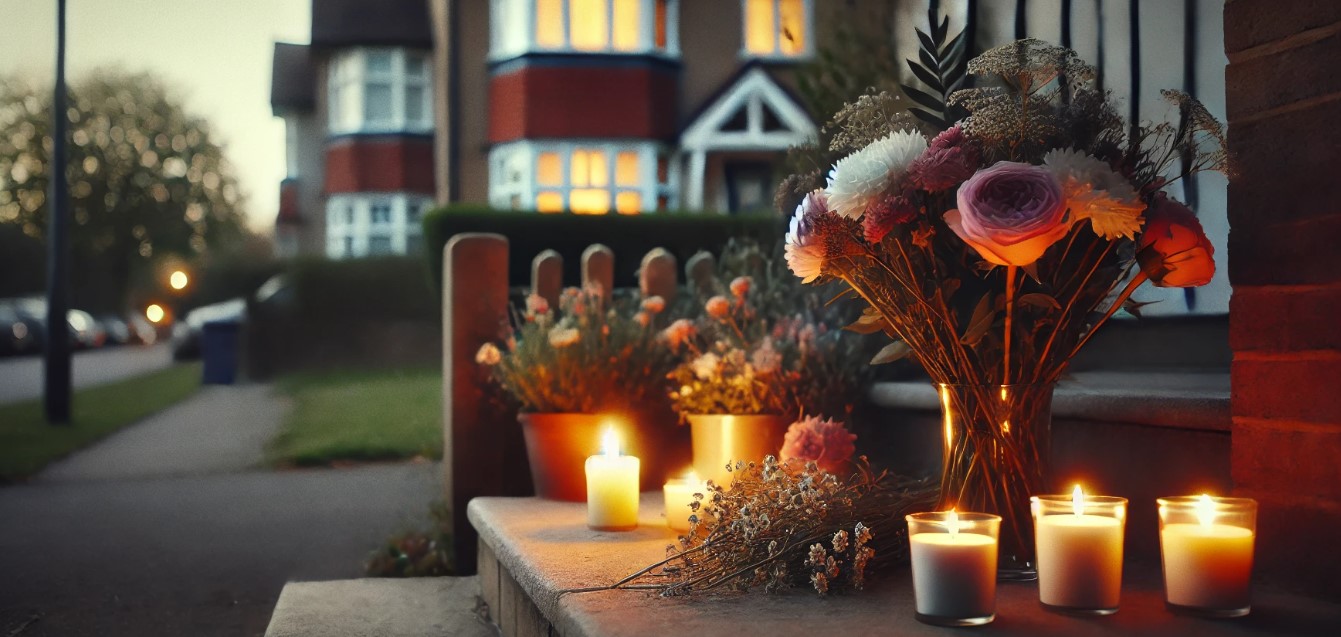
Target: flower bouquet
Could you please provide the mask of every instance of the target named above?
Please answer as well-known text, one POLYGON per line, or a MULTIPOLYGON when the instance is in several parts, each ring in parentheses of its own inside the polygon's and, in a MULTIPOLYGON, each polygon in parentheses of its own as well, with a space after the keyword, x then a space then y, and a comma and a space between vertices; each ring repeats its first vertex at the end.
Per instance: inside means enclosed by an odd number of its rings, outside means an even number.
POLYGON ((643 473, 648 485, 658 484, 657 461, 664 453, 665 433, 656 428, 668 408, 663 383, 675 360, 657 341, 657 333, 644 318, 665 308, 659 296, 643 300, 635 312, 625 304, 611 303, 602 290, 592 287, 564 289, 557 309, 539 295, 529 295, 524 311, 519 313, 499 344, 487 343, 477 352, 476 362, 488 367, 491 379, 517 404, 536 492, 543 497, 581 501, 585 499, 584 460, 598 449, 601 434, 607 427, 616 427, 630 454, 641 457, 650 470, 643 473))
POLYGON ((695 470, 699 476, 730 487, 728 464, 738 460, 758 462, 782 449, 785 429, 805 411, 841 417, 849 415, 867 374, 853 357, 861 355, 857 339, 808 316, 818 316, 809 307, 782 317, 770 312, 780 300, 793 299, 802 304, 805 291, 780 263, 766 258, 755 246, 734 243, 724 251, 720 276, 703 278, 696 282, 700 313, 696 319, 678 319, 662 331, 661 337, 669 350, 680 357, 680 362, 670 373, 671 388, 669 396, 677 412, 691 424, 695 470))
POLYGON ((1222 127, 1196 100, 1177 92, 1163 92, 1179 109, 1175 123, 1126 126, 1105 93, 1093 86, 1094 71, 1070 50, 1027 39, 990 50, 967 64, 967 72, 981 81, 979 87, 946 92, 949 108, 964 108, 967 118, 925 137, 911 115, 894 113, 897 100, 887 95, 869 95, 846 107, 825 130, 833 139, 828 151, 841 155, 821 188, 818 173, 789 178, 792 196, 800 196, 784 245, 787 264, 805 282, 838 280, 864 303, 864 313, 851 329, 892 338, 879 359, 914 356, 938 387, 946 425, 940 506, 1002 514, 1002 558, 1026 570, 1033 552, 1027 498, 1044 487, 1052 389, 1071 359, 1107 320, 1124 307, 1141 284, 1181 287, 1205 285, 1214 273, 1213 249, 1192 212, 1162 192, 1170 183, 1200 170, 1227 170, 1222 127))

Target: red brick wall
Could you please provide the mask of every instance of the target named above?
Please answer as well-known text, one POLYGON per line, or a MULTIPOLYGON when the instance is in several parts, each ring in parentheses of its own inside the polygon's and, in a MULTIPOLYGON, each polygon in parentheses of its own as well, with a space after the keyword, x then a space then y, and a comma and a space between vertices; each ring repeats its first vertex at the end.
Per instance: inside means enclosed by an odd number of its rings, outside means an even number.
POLYGON ((352 136, 333 140, 327 143, 325 165, 325 194, 378 191, 385 192, 405 191, 433 195, 435 191, 433 159, 433 143, 431 139, 414 137, 368 137, 352 136))
POLYGON ((489 99, 489 142, 499 143, 526 138, 618 138, 669 139, 676 133, 676 77, 674 71, 649 68, 571 66, 529 66, 492 77, 490 82, 489 99))
POLYGON ((1239 161, 1240 174, 1229 184, 1229 271, 1234 290, 1230 306, 1231 345, 1234 351, 1232 408, 1233 416, 1231 469, 1236 493, 1259 501, 1258 573, 1287 587, 1329 596, 1341 595, 1341 579, 1333 572, 1341 557, 1341 414, 1341 179, 1337 179, 1341 125, 1341 3, 1333 0, 1228 0, 1225 5, 1226 81, 1230 144, 1239 161))

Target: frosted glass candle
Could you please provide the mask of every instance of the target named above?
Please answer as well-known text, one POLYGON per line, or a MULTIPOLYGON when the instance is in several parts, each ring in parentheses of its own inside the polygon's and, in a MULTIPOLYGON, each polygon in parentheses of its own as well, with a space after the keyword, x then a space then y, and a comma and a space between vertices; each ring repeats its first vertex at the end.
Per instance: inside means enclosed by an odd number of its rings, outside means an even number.
POLYGON ((1167 606, 1176 612, 1213 617, 1235 617, 1249 614, 1251 607, 1251 577, 1254 554, 1256 501, 1245 498, 1226 498, 1203 495, 1161 498, 1157 500, 1159 507, 1161 556, 1167 606))
POLYGON ((1034 518, 1040 602, 1047 608, 1067 613, 1104 615, 1116 612, 1119 606, 1122 572, 1126 498, 1081 495, 1077 492, 1071 495, 1037 496, 1030 499, 1034 518))
POLYGON ((635 529, 638 525, 640 460, 636 457, 619 455, 618 442, 612 429, 605 433, 603 445, 604 453, 589 457, 585 464, 587 491, 587 511, 588 527, 598 530, 623 531, 635 529))
MULTIPOLYGON (((673 478, 667 481, 663 487, 665 516, 668 527, 676 531, 688 532, 690 526, 689 517, 695 513, 690 506, 694 499, 694 494, 698 493, 706 495, 707 491, 705 483, 697 478, 696 474, 690 472, 685 478, 673 478)), ((700 508, 700 518, 702 517, 700 508)))
POLYGON ((911 514, 906 517, 909 527, 910 555, 917 619, 928 624, 951 626, 969 626, 990 623, 995 617, 999 526, 1000 516, 982 513, 956 513, 952 511, 911 514))

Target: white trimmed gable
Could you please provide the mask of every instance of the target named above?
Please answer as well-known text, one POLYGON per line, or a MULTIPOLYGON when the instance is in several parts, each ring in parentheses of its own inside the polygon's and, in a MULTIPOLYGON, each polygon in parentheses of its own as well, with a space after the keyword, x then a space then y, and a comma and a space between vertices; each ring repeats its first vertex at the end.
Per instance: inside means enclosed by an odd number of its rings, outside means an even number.
POLYGON ((680 145, 684 151, 749 150, 783 150, 815 139, 817 130, 807 113, 761 68, 755 67, 746 72, 695 119, 681 134, 680 145))

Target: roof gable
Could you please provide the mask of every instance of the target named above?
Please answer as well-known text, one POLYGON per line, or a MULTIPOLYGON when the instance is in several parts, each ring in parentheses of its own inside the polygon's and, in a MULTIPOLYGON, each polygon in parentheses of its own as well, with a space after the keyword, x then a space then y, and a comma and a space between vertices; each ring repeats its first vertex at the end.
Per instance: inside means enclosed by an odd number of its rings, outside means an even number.
POLYGON ((814 139, 817 134, 816 127, 800 104, 760 66, 752 65, 745 68, 707 103, 691 121, 681 134, 680 146, 689 150, 782 150, 814 139))

